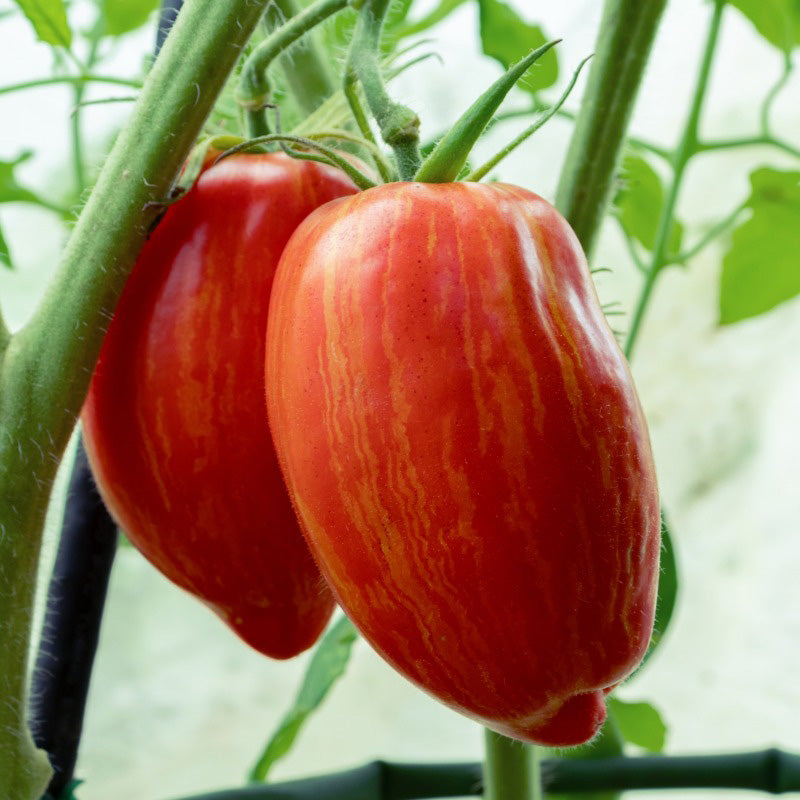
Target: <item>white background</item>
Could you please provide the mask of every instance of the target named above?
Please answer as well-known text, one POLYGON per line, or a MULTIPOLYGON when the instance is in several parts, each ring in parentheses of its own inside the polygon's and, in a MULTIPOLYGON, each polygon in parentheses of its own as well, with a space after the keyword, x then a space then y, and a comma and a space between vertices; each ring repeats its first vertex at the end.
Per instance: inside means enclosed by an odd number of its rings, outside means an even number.
MULTIPOLYGON (((652 433, 664 505, 672 518, 681 570, 681 596, 673 625, 662 647, 645 670, 619 691, 623 699, 648 699, 660 709, 669 727, 668 753, 704 753, 778 746, 800 752, 800 550, 798 468, 800 445, 800 303, 793 300, 766 316, 725 329, 717 327, 715 307, 723 241, 683 268, 665 273, 652 300, 633 367, 652 433)), ((239 784, 292 699, 306 659, 274 663, 246 649, 210 612, 161 578, 134 550, 122 549, 114 569, 78 769, 81 800, 157 800, 239 784)), ((373 760, 474 760, 481 757, 481 729, 414 690, 359 642, 346 676, 302 734, 293 753, 273 771, 276 780, 344 768, 373 760)), ((661 28, 636 110, 632 132, 669 147, 675 143, 691 96, 711 5, 703 0, 672 0, 661 28)), ((781 58, 734 9, 727 9, 701 130, 714 137, 756 132, 759 99, 780 73, 781 58)), ((396 81, 392 92, 421 112, 425 133, 435 134, 499 73, 496 65, 477 52, 475 10, 468 4, 435 32, 443 67, 431 62, 396 81)), ((69 89, 58 88, 0 97, 0 158, 9 159, 28 147, 38 154, 19 174, 45 192, 67 176, 69 89)), ((49 214, 20 206, 3 206, 0 216, 18 265, 16 273, 0 270, 0 297, 7 320, 15 328, 25 321, 57 260, 65 235, 49 214)), ((678 207, 690 241, 746 196, 748 170, 761 163, 798 168, 791 158, 762 147, 696 159, 678 207)), ((579 60, 592 50, 601 2, 573 0, 556 4, 516 0, 516 8, 560 38, 561 86, 579 60)), ((500 174, 552 199, 570 125, 555 119, 501 167, 500 174)), ((26 22, 13 18, 0 21, 3 84, 48 75, 50 50, 35 43, 26 22)), ((614 269, 599 284, 601 296, 631 308, 640 282, 609 220, 593 263, 614 269)), ((775 128, 800 146, 800 82, 796 77, 775 105, 775 128)), ((133 75, 153 42, 150 30, 123 39, 115 63, 102 71, 133 75)), ((90 107, 85 115, 89 141, 100 149, 128 105, 90 107)), ((49 571, 63 490, 54 502, 45 543, 43 575, 49 571)), ((488 156, 513 134, 512 124, 495 129, 478 151, 488 156)), ((91 97, 126 95, 127 89, 93 88, 91 97)), ((675 794, 683 798, 707 796, 697 791, 675 794)))

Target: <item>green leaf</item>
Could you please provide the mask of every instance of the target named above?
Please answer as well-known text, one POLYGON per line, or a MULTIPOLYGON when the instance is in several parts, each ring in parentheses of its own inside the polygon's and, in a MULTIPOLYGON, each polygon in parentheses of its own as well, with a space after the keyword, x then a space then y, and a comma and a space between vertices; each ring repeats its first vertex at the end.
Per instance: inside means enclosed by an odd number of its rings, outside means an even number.
POLYGON ((729 324, 759 315, 800 294, 800 171, 783 171, 765 167, 756 170, 750 175, 752 191, 746 205, 752 212, 751 216, 733 231, 730 248, 723 258, 720 291, 720 324, 729 324))
MULTIPOLYGON (((658 174, 643 157, 629 153, 623 159, 621 174, 622 184, 614 199, 618 217, 621 224, 630 237, 638 241, 651 252, 654 248, 661 214, 664 203, 664 186, 658 174)), ((679 252, 683 235, 683 225, 675 219, 670 237, 667 256, 668 261, 679 252)))
POLYGON ((65 5, 63 0, 15 0, 20 8, 31 23, 38 38, 45 43, 69 48, 71 44, 71 33, 67 19, 65 5))
POLYGON ((13 264, 12 262, 9 248, 1 227, 0 228, 0 265, 13 270, 13 264))
POLYGON ((25 151, 12 161, 0 161, 0 203, 7 202, 26 202, 39 204, 40 200, 35 193, 19 184, 16 179, 14 173, 15 168, 20 164, 28 160, 32 155, 32 151, 25 151))
MULTIPOLYGON (((498 61, 507 69, 532 51, 549 41, 541 27, 526 22, 509 6, 499 0, 479 0, 480 20, 480 33, 483 52, 498 61)), ((531 69, 526 77, 518 85, 534 94, 556 83, 559 73, 557 56, 555 50, 550 50, 531 69)))
POLYGON ((357 637, 357 632, 347 617, 342 617, 322 638, 315 650, 294 703, 267 744, 249 777, 250 781, 264 781, 273 764, 288 753, 308 716, 319 706, 337 680, 344 674, 350 655, 352 646, 357 637))
POLYGON ((652 753, 662 753, 665 743, 667 729, 659 713, 651 704, 644 702, 626 702, 612 696, 608 701, 609 710, 613 714, 615 722, 619 731, 625 740, 652 753))
POLYGON ((662 545, 660 563, 660 570, 657 599, 653 632, 648 650, 645 659, 649 658, 660 643, 671 621, 675 607, 678 590, 678 574, 672 536, 665 516, 662 511, 661 519, 662 527, 661 533, 662 545))
POLYGON ((728 0, 729 5, 733 6, 746 16, 764 38, 776 47, 788 54, 792 49, 800 44, 800 2, 796 0, 728 0))
POLYGON ((148 20, 153 11, 159 6, 159 0, 102 0, 102 13, 106 22, 105 33, 111 36, 120 36, 142 27, 148 20))

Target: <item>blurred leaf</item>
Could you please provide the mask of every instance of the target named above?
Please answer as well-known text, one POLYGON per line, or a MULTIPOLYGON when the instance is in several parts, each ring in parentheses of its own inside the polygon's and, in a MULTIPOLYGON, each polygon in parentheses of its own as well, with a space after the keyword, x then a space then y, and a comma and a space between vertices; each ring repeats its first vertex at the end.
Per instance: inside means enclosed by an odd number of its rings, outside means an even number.
POLYGON ((153 11, 160 5, 160 0, 102 0, 102 11, 105 21, 105 34, 112 36, 120 36, 142 27, 148 20, 153 11))
POLYGON ((35 193, 20 185, 15 178, 14 171, 18 165, 28 160, 32 155, 32 151, 25 151, 12 161, 0 161, 0 203, 7 202, 26 202, 39 204, 40 200, 35 193))
POLYGON ((320 705, 336 681, 343 675, 350 657, 352 645, 357 637, 357 632, 347 617, 342 617, 323 637, 317 646, 308 667, 298 694, 292 707, 282 720, 278 728, 269 741, 249 776, 251 781, 264 781, 273 764, 288 753, 308 716, 320 705))
POLYGON ((645 657, 645 662, 658 646, 671 621, 675 606, 678 590, 678 572, 672 537, 666 518, 662 511, 661 520, 661 530, 662 544, 660 562, 660 570, 654 626, 649 648, 645 657))
POLYGON ((69 48, 71 44, 71 32, 67 21, 65 5, 63 0, 15 0, 32 25, 38 38, 45 43, 69 48))
POLYGON ((788 54, 793 48, 800 44, 800 2, 796 0, 728 0, 728 4, 733 6, 746 16, 765 39, 778 48, 788 54))
POLYGON ((720 324, 729 324, 764 313, 800 293, 800 171, 782 171, 763 166, 750 174, 752 191, 746 205, 752 212, 751 216, 733 231, 730 248, 723 258, 720 292, 720 324))
POLYGON ((13 266, 8 245, 3 234, 2 227, 0 227, 0 265, 13 270, 13 266))
MULTIPOLYGON (((621 172, 622 186, 618 191, 614 200, 620 222, 629 236, 638 241, 651 252, 654 248, 661 214, 664 203, 664 187, 658 174, 644 158, 629 153, 624 156, 621 172)), ((668 263, 679 252, 683 235, 683 225, 675 219, 670 239, 667 256, 668 263)))
MULTIPOLYGON (((479 0, 480 20, 480 33, 483 52, 501 63, 506 69, 548 41, 541 27, 526 22, 509 6, 499 0, 479 0)), ((558 63, 555 48, 552 48, 537 61, 519 84, 520 88, 535 92, 553 85, 558 80, 558 63)))
POLYGON ((615 722, 621 734, 626 741, 643 748, 653 753, 662 753, 665 743, 667 730, 659 712, 650 704, 645 702, 627 702, 611 696, 608 702, 609 710, 613 713, 615 722))

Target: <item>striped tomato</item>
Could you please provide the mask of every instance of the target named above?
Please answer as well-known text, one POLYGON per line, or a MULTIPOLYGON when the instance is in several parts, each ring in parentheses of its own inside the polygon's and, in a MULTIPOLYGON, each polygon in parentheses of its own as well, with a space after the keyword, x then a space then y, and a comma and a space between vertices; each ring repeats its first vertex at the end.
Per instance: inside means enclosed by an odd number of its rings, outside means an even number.
POLYGON ((167 577, 205 601, 249 644, 268 655, 285 659, 314 643, 332 613, 333 601, 305 545, 280 475, 264 413, 263 355, 269 295, 274 272, 284 245, 301 220, 321 204, 356 190, 341 173, 315 163, 293 160, 281 154, 233 156, 204 171, 193 189, 167 212, 143 250, 114 315, 82 415, 87 450, 100 491, 112 515, 133 542, 167 577))
POLYGON ((528 191, 506 184, 398 184, 382 186, 326 205, 308 218, 290 240, 278 268, 268 324, 266 367, 269 418, 279 459, 306 537, 338 601, 376 650, 403 675, 448 705, 509 736, 550 745, 573 745, 593 737, 605 717, 604 695, 631 672, 645 653, 652 627, 657 583, 660 528, 656 484, 647 431, 626 363, 598 305, 582 251, 572 230, 550 204, 528 191))

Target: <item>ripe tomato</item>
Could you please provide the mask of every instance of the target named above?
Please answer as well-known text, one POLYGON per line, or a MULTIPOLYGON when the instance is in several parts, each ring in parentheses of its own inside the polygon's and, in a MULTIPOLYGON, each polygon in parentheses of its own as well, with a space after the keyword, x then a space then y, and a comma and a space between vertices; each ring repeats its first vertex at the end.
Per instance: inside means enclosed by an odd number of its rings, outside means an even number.
POLYGON ((660 532, 656 484, 647 431, 628 369, 599 306, 579 243, 564 219, 542 198, 509 184, 390 184, 325 205, 301 224, 281 257, 271 302, 266 359, 268 412, 275 445, 302 528, 338 601, 376 650, 403 675, 445 703, 506 735, 548 745, 572 745, 591 739, 605 719, 604 695, 634 669, 646 650, 654 616, 660 532))
POLYGON ((271 656, 286 659, 314 643, 332 613, 333 601, 299 531, 279 470, 264 413, 263 357, 269 294, 279 256, 294 229, 315 207, 356 190, 344 175, 326 166, 272 154, 233 156, 204 171, 192 190, 168 211, 143 249, 112 320, 82 415, 87 451, 101 493, 112 514, 133 543, 168 577, 206 602, 250 645, 271 656))

